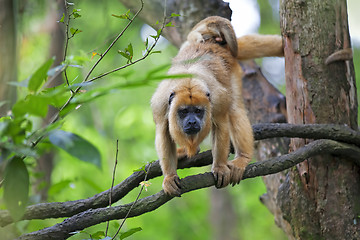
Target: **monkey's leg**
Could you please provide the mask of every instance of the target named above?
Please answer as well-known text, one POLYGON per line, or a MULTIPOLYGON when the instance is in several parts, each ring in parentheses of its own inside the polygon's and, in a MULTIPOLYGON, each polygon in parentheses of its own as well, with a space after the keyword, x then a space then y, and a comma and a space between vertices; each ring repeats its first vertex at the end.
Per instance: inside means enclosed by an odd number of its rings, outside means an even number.
POLYGON ((180 180, 177 174, 177 166, 176 145, 170 135, 167 124, 156 124, 156 133, 155 142, 156 148, 159 158, 161 167, 164 177, 163 183, 162 185, 165 193, 172 196, 180 196, 181 194, 180 180))
POLYGON ((215 185, 218 189, 227 186, 230 182, 230 170, 227 164, 227 160, 229 152, 230 145, 229 126, 228 128, 229 121, 227 113, 222 115, 216 118, 216 122, 213 123, 212 138, 213 143, 212 150, 213 162, 212 167, 212 171, 214 175, 215 179, 215 185))
POLYGON ((235 151, 235 159, 227 163, 231 171, 231 180, 230 180, 233 185, 238 184, 242 178, 245 169, 251 160, 252 154, 253 154, 254 142, 253 134, 251 125, 244 108, 241 103, 241 106, 236 106, 231 109, 229 114, 230 122, 230 126, 231 140, 233 144, 235 151))

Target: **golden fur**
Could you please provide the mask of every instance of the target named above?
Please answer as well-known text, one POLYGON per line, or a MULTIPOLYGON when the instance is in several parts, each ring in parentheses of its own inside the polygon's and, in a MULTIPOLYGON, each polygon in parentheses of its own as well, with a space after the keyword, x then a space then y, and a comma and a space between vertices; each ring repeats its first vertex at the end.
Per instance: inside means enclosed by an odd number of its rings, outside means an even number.
POLYGON ((253 132, 243 102, 241 94, 242 82, 242 71, 236 60, 241 59, 247 59, 265 56, 283 56, 282 40, 280 36, 249 35, 236 39, 232 26, 227 19, 219 17, 209 17, 198 23, 189 34, 187 40, 183 45, 174 59, 168 74, 178 74, 182 73, 193 74, 193 78, 175 79, 162 81, 159 85, 151 100, 151 105, 156 126, 156 134, 155 143, 164 177, 163 188, 166 193, 173 196, 181 195, 180 181, 177 175, 177 155, 193 156, 199 150, 199 145, 212 130, 212 150, 213 160, 212 171, 214 175, 217 187, 225 187, 230 183, 235 184, 240 183, 243 173, 253 154, 253 132), (201 131, 195 135, 186 135, 178 122, 177 111, 180 106, 202 106, 205 110, 201 131), (227 161, 230 147, 230 139, 234 147, 235 151, 234 161, 227 161), (176 143, 181 147, 176 151, 176 143), (168 98, 172 95, 171 104, 168 98))

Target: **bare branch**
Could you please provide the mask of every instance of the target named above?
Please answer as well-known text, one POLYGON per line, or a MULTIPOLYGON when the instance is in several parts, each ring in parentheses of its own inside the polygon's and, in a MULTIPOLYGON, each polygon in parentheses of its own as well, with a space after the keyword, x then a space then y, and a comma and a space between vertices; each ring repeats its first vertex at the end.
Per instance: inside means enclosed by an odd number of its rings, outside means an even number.
MULTIPOLYGON (((75 215, 54 226, 21 236, 19 239, 63 239, 70 237, 70 233, 78 231, 105 221, 125 218, 132 206, 133 208, 128 217, 134 217, 156 209, 173 198, 168 196, 162 191, 139 200, 135 204, 131 203, 119 206, 106 208, 90 209, 84 212, 75 215)), ((276 173, 292 167, 310 157, 320 154, 326 154, 343 155, 360 163, 358 157, 360 154, 360 148, 346 143, 341 143, 331 140, 317 140, 294 152, 264 161, 251 164, 246 168, 243 179, 252 178, 276 173)), ((214 179, 212 173, 207 173, 187 177, 181 180, 181 186, 183 193, 185 193, 199 189, 209 187, 214 185, 214 179)))
MULTIPOLYGON (((359 143, 360 133, 344 126, 332 125, 302 125, 280 124, 257 124, 253 126, 255 139, 258 140, 273 137, 293 137, 316 138, 327 138, 352 143, 359 143)), ((23 220, 55 218, 64 217, 69 217, 92 208, 100 208, 108 206, 110 189, 87 199, 83 199, 74 201, 63 202, 43 203, 38 204, 27 207, 23 220)), ((118 201, 139 185, 140 182, 143 181, 145 175, 144 171, 139 171, 134 173, 122 182, 113 188, 112 198, 112 202, 118 201)), ((189 159, 180 159, 178 169, 205 166, 212 164, 212 158, 211 151, 205 151, 189 159)), ((348 148, 332 149, 328 149, 328 153, 348 156, 355 160, 359 161, 356 149, 359 149, 353 146, 353 151, 348 148)), ((152 163, 149 171, 148 179, 152 179, 161 175, 161 169, 158 161, 152 163)), ((5 226, 13 222, 7 210, 0 210, 0 226, 5 226)), ((349 145, 340 145, 343 146, 351 146, 349 145)), ((287 154, 282 157, 287 157, 287 154)), ((147 164, 146 169, 149 167, 147 164)), ((265 164, 263 161, 261 164, 265 164)))
POLYGON ((326 124, 308 124, 304 125, 288 124, 274 124, 264 123, 262 124, 257 124, 253 125, 253 129, 254 135, 256 140, 259 140, 276 137, 291 137, 314 139, 330 139, 347 143, 356 144, 354 145, 360 146, 360 132, 352 129, 344 125, 326 124))

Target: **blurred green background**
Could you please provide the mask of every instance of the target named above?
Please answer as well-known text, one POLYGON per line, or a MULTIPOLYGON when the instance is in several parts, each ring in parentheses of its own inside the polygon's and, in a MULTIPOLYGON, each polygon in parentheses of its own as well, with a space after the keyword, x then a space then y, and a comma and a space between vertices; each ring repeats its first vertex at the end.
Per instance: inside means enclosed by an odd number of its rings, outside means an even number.
MULTIPOLYGON (((116 150, 116 140, 119 139, 119 152, 115 183, 119 183, 130 175, 136 169, 157 158, 154 143, 155 128, 149 103, 158 82, 154 81, 146 85, 134 88, 115 89, 110 93, 80 107, 67 116, 62 129, 80 135, 98 148, 102 158, 102 168, 79 160, 57 148, 54 168, 51 179, 48 201, 66 201, 86 198, 110 188, 116 150)), ((140 226, 143 230, 133 235, 130 239, 212 239, 213 229, 210 219, 211 203, 210 199, 211 189, 204 189, 186 194, 169 202, 155 211, 127 220, 122 231, 140 226)), ((86 0, 88 1, 74 1, 76 8, 81 9, 82 17, 71 22, 72 26, 83 30, 69 42, 68 57, 74 59, 83 67, 68 69, 69 80, 82 79, 98 57, 91 58, 93 52, 102 52, 125 25, 125 21, 111 16, 113 14, 119 15, 128 11, 117 1, 86 0)), ((49 58, 49 51, 51 38, 48 29, 49 21, 54 13, 49 10, 54 7, 54 2, 29 0, 25 2, 24 10, 19 19, 19 52, 18 81, 24 80, 49 58)), ((248 240, 263 239, 287 239, 282 231, 275 225, 273 217, 258 198, 267 191, 261 178, 244 180, 239 186, 228 188, 235 213, 238 239, 248 240)), ((127 69, 105 77, 95 82, 90 88, 94 89, 109 86, 121 82, 131 82, 146 76, 147 72, 169 62, 177 52, 176 48, 164 41, 156 48, 163 53, 152 55, 145 60, 127 69)), ((114 50, 101 63, 92 76, 125 64, 126 60, 115 50, 122 50, 132 42, 135 58, 141 57, 144 46, 140 30, 145 26, 138 18, 131 27, 115 46, 114 50)), ((259 33, 280 33, 278 14, 276 5, 277 1, 267 0, 251 1, 261 17, 259 33)), ((0 235, 12 237, 12 233, 19 234, 38 230, 62 221, 62 219, 23 221, 0 230, 0 235)), ((89 234, 105 230, 107 224, 101 224, 85 230, 86 233, 77 234, 70 239, 90 239, 89 234)), ((143 192, 141 197, 151 195, 161 190, 162 177, 152 180, 148 190, 143 192)), ((360 52, 359 45, 354 45, 354 61, 358 80, 360 71, 360 52)), ((180 177, 208 171, 209 167, 178 171, 180 177)), ((33 170, 34 160, 29 158, 25 161, 29 165, 31 185, 38 176, 33 170)), ((136 189, 115 205, 134 201, 139 189, 136 189)), ((113 221, 110 225, 110 236, 115 232, 121 221, 113 221)), ((35 191, 31 191, 31 205, 36 203, 40 200, 35 191)), ((284 92, 284 85, 282 78, 274 84, 284 92)), ((348 10, 352 20, 356 13, 356 8, 352 7, 348 10)), ((202 147, 203 151, 209 149, 211 145, 207 141, 202 147)), ((34 125, 41 125, 40 119, 33 118, 34 125)), ((19 98, 25 94, 19 88, 19 98)), ((348 1, 358 5, 357 0, 348 1)), ((1 209, 6 208, 1 201, 1 209)), ((59 20, 61 15, 54 17, 59 20)))

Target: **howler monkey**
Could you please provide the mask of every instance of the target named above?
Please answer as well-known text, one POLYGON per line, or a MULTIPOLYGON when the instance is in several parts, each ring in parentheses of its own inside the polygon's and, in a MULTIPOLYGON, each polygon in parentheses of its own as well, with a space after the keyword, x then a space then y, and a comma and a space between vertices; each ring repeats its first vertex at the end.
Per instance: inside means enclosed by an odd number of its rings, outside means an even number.
POLYGON ((283 56, 282 40, 280 36, 250 35, 236 39, 234 31, 229 21, 225 18, 213 16, 199 22, 188 35, 187 40, 180 49, 178 54, 174 59, 168 74, 189 74, 193 76, 188 78, 163 80, 159 85, 151 100, 151 105, 156 126, 155 144, 164 177, 163 186, 165 193, 174 196, 181 196, 180 180, 177 174, 177 158, 184 155, 191 157, 199 151, 199 145, 211 130, 212 136, 212 152, 213 160, 212 169, 215 179, 216 188, 226 187, 230 183, 234 185, 240 183, 243 173, 253 154, 253 132, 243 102, 241 94, 242 82, 242 71, 237 60, 249 59, 266 56, 283 56), (230 147, 230 139, 235 149, 235 158, 231 161, 227 161, 230 147), (180 149, 175 149, 177 144, 180 149))

